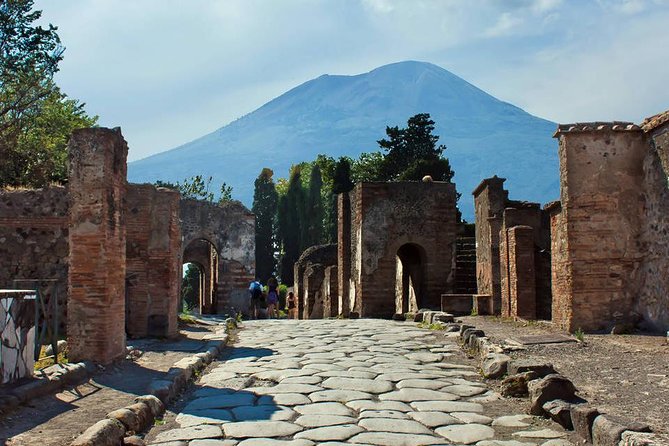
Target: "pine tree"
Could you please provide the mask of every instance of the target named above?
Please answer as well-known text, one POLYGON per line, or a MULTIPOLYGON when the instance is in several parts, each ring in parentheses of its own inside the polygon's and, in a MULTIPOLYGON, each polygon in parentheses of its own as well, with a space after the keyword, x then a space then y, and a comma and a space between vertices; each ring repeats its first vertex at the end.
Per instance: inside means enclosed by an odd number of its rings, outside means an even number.
POLYGON ((256 275, 263 283, 274 273, 275 267, 274 255, 275 247, 275 241, 274 237, 275 227, 275 221, 277 214, 278 200, 278 196, 273 179, 273 171, 265 167, 255 181, 254 199, 252 210, 256 217, 255 246, 256 275))

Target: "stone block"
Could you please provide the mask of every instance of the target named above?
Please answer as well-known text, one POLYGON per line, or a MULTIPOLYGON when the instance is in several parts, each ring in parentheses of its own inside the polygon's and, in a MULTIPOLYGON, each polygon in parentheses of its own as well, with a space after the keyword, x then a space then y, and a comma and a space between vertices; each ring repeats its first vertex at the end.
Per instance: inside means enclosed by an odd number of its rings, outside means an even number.
POLYGON ((547 402, 558 399, 570 402, 576 400, 576 389, 572 382, 563 376, 556 374, 550 374, 543 378, 530 381, 528 385, 528 389, 531 403, 529 413, 533 415, 543 416, 547 415, 542 406, 547 402))
POLYGON ((618 446, 622 436, 623 432, 627 431, 642 432, 650 432, 649 426, 641 423, 634 422, 610 415, 604 414, 597 416, 593 424, 592 433, 592 440, 593 446, 618 446))
POLYGON ((551 419, 563 427, 568 430, 573 430, 573 425, 571 419, 571 411, 574 405, 568 402, 561 400, 553 400, 543 404, 542 409, 548 414, 551 419))
POLYGON ((575 432, 588 442, 592 442, 592 429, 594 421, 600 413, 596 408, 588 405, 577 405, 572 408, 571 413, 571 420, 575 432))
POLYGON ((148 405, 142 402, 137 402, 133 404, 125 407, 125 409, 132 411, 137 417, 137 422, 140 428, 136 431, 142 431, 146 429, 153 424, 154 417, 150 408, 148 405))
POLYGON ((488 354, 484 359, 482 363, 482 372, 484 377, 494 379, 498 378, 502 376, 507 372, 507 368, 508 364, 511 360, 509 356, 501 354, 488 354))
POLYGON ((122 443, 125 433, 125 427, 121 422, 115 419, 105 419, 96 423, 90 427, 81 435, 72 442, 71 446, 117 446, 122 443))
POLYGON ((106 415, 106 418, 113 419, 120 421, 125 427, 126 431, 138 432, 140 429, 140 420, 138 416, 135 412, 131 410, 126 408, 121 408, 123 409, 118 409, 111 412, 106 415))
POLYGON ((160 399, 155 396, 151 395, 143 395, 135 398, 135 402, 140 403, 144 403, 149 407, 154 418, 159 418, 165 412, 165 407, 163 403, 160 399))
POLYGON ((555 374, 556 372, 552 364, 548 363, 538 362, 527 359, 514 359, 509 365, 508 371, 510 375, 513 375, 526 372, 534 372, 539 377, 544 377, 550 374, 555 374))
POLYGON ((535 372, 530 372, 532 371, 511 375, 510 375, 503 379, 500 392, 503 396, 512 397, 523 397, 528 395, 528 384, 530 381, 538 378, 535 372))

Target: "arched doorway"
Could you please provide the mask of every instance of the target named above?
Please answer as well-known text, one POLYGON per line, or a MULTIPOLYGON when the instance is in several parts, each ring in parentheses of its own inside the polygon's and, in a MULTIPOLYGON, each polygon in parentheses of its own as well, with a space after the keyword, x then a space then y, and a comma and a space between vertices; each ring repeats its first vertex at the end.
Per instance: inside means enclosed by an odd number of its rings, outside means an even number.
POLYGON ((219 262, 219 255, 215 246, 208 240, 202 238, 191 241, 186 245, 182 259, 183 270, 184 274, 181 287, 182 305, 181 310, 183 309, 184 297, 188 295, 188 303, 193 311, 200 314, 211 314, 216 312, 216 290, 218 282, 219 262))
POLYGON ((396 302, 396 313, 404 314, 410 312, 415 312, 420 308, 424 301, 424 295, 426 291, 425 283, 426 271, 425 251, 421 246, 412 243, 408 243, 403 245, 398 249, 396 259, 396 284, 395 288, 396 302))

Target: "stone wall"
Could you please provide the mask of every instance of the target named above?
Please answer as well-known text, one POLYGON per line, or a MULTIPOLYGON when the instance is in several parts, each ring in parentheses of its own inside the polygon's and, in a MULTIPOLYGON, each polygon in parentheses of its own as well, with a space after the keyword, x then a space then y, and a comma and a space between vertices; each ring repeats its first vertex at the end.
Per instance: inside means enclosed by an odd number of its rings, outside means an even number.
POLYGON ((337 264, 338 245, 334 244, 311 246, 302 253, 294 267, 294 285, 293 289, 298 301, 298 317, 302 319, 310 319, 321 318, 330 313, 331 309, 325 309, 326 299, 326 291, 325 274, 326 268, 334 266, 337 264))
POLYGON ((181 280, 181 235, 179 223, 179 210, 180 194, 176 191, 146 184, 142 185, 129 184, 127 196, 126 255, 127 296, 126 329, 129 336, 134 337, 155 336, 172 337, 178 334, 177 319, 181 280))
POLYGON ((337 244, 337 267, 338 307, 338 314, 348 317, 352 307, 350 289, 351 291, 351 251, 352 245, 351 222, 352 214, 351 212, 350 193, 340 193, 337 198, 338 233, 337 244))
POLYGON ((501 278, 502 302, 502 316, 532 320, 537 318, 536 277, 534 256, 535 252, 534 227, 517 225, 505 230, 499 249, 503 254, 500 259, 502 273, 501 278))
POLYGON ((643 171, 645 187, 645 215, 643 221, 643 234, 641 240, 641 248, 645 255, 639 271, 641 285, 638 300, 633 308, 643 318, 648 329, 664 332, 669 331, 669 280, 667 279, 669 271, 669 188, 666 183, 669 176, 669 111, 648 119, 643 126, 648 144, 648 148, 643 163, 643 171))
POLYGON ((588 331, 605 329, 615 323, 626 323, 634 318, 633 312, 639 288, 639 265, 643 257, 638 241, 641 234, 644 210, 643 162, 647 149, 643 133, 638 126, 627 123, 591 123, 560 126, 556 134, 559 141, 562 219, 553 218, 557 238, 566 252, 561 254, 569 264, 569 275, 564 283, 553 289, 554 315, 553 320, 556 325, 570 331, 581 329, 588 331))
POLYGON ((336 265, 326 266, 324 273, 325 277, 323 283, 323 291, 324 301, 323 318, 336 317, 341 314, 338 287, 338 266, 336 265))
POLYGON ((75 362, 90 358, 106 364, 125 355, 125 322, 126 218, 125 211, 127 146, 119 129, 97 129, 74 130, 69 143, 69 198, 70 204, 69 227, 68 324, 68 339, 69 359, 75 362))
POLYGON ((400 182, 396 183, 371 182, 357 184, 349 194, 350 206, 350 232, 341 234, 348 216, 342 212, 345 199, 340 198, 340 230, 339 239, 344 242, 350 237, 350 258, 340 258, 346 249, 340 249, 339 269, 339 294, 350 297, 351 311, 362 317, 392 317, 398 310, 396 303, 398 256, 405 252, 405 262, 420 266, 420 284, 412 277, 414 288, 418 307, 440 308, 440 294, 453 291, 452 263, 456 234, 455 186, 449 183, 400 182), (342 289, 342 285, 349 290, 342 289))
POLYGON ((66 333, 67 286, 69 245, 68 230, 68 206, 67 189, 63 187, 49 187, 44 189, 30 190, 0 190, 0 288, 30 288, 37 286, 49 309, 51 306, 51 298, 58 295, 58 315, 48 314, 48 322, 52 324, 52 319, 55 315, 59 322, 59 333, 66 333), (50 281, 30 282, 15 282, 15 279, 47 279, 50 281))
POLYGON ((203 309, 204 312, 229 312, 233 308, 238 311, 248 295, 248 285, 255 277, 255 216, 239 202, 233 201, 220 204, 188 199, 181 200, 180 213, 182 236, 183 240, 182 245, 184 250, 193 241, 200 239, 206 240, 212 244, 217 254, 216 283, 212 286, 213 298, 203 309))

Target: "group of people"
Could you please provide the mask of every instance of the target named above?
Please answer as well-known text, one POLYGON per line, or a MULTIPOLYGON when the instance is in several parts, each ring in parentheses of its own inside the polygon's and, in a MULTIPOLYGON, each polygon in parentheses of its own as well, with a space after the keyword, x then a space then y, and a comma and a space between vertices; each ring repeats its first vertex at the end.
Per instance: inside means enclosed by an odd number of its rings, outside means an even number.
MULTIPOLYGON (((266 292, 259 280, 252 281, 249 287, 250 299, 250 316, 254 319, 258 319, 261 313, 261 309, 267 308, 267 318, 278 318, 279 294, 279 286, 277 278, 273 276, 268 280, 266 292)), ((286 308, 289 318, 293 319, 297 319, 297 298, 291 290, 286 297, 286 308)))

